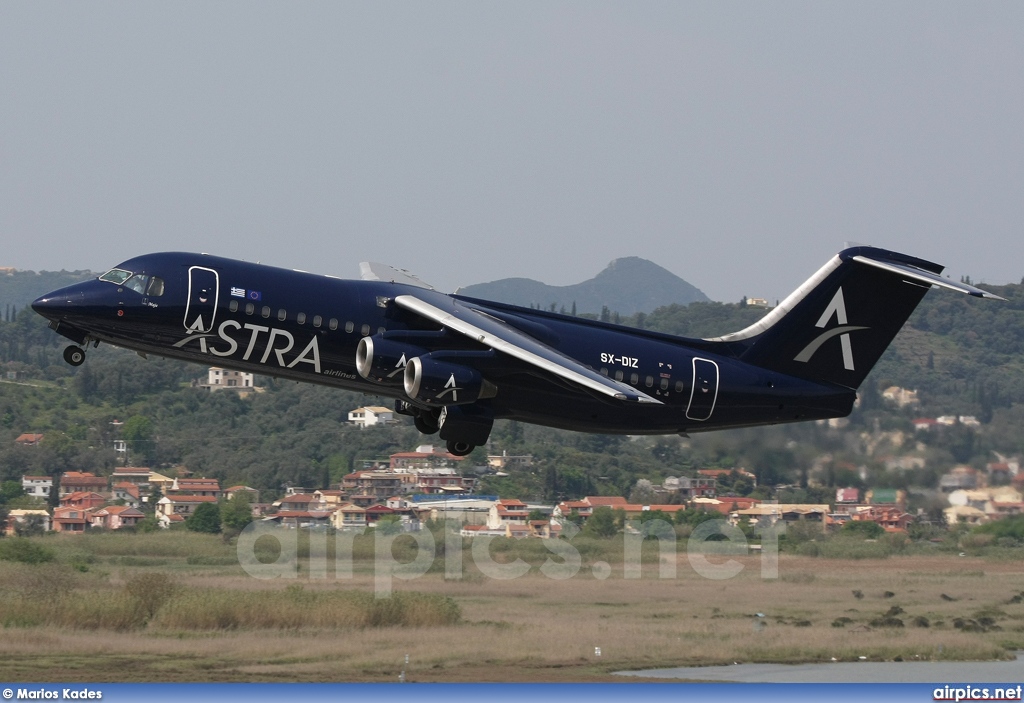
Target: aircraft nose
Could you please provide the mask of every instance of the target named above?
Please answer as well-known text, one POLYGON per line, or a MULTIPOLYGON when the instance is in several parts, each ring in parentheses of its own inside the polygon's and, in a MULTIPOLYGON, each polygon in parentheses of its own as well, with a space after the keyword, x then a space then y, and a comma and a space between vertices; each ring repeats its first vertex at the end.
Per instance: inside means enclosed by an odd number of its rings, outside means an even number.
POLYGON ((54 320, 66 315, 69 311, 82 303, 84 295, 82 291, 68 288, 49 293, 32 302, 31 307, 37 313, 48 319, 54 320))

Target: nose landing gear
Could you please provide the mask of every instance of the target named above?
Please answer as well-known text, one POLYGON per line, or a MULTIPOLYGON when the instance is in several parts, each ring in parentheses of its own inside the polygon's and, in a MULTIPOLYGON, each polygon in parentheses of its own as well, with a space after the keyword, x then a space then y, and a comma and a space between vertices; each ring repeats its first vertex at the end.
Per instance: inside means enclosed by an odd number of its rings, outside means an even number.
POLYGON ((70 365, 76 367, 81 365, 85 359, 85 350, 79 346, 73 345, 68 345, 63 352, 63 359, 70 365))

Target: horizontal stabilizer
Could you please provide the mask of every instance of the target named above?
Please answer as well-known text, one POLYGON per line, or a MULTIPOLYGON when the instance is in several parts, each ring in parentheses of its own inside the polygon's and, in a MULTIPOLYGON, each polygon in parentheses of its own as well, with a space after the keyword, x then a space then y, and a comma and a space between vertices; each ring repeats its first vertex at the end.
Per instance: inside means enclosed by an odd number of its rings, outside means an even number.
POLYGON ((913 266, 903 264, 863 255, 852 256, 852 260, 895 273, 926 283, 978 297, 1000 300, 1005 300, 1005 298, 961 282, 955 282, 949 279, 913 266))

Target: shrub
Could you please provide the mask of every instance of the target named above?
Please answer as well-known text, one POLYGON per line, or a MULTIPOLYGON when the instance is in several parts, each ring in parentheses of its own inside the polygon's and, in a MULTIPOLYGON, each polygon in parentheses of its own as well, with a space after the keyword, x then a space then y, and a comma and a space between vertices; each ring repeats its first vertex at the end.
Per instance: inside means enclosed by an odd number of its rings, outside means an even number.
POLYGON ((31 564, 38 564, 53 561, 55 557, 53 551, 38 544, 27 538, 17 537, 0 541, 0 560, 5 560, 31 564))
POLYGON ((158 609, 173 597, 179 591, 178 587, 168 575, 163 573, 145 573, 133 576, 125 584, 124 591, 132 599, 144 618, 149 619, 156 613, 158 609))

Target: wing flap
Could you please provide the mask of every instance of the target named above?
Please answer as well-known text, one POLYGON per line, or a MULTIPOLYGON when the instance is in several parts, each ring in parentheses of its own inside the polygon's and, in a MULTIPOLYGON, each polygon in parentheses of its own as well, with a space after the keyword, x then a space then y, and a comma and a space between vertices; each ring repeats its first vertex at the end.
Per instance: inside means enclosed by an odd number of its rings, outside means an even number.
POLYGON ((496 350, 552 374, 617 400, 645 403, 662 404, 660 401, 625 384, 603 376, 575 360, 542 343, 483 311, 449 298, 445 299, 446 310, 413 295, 399 295, 393 301, 398 305, 496 350))

